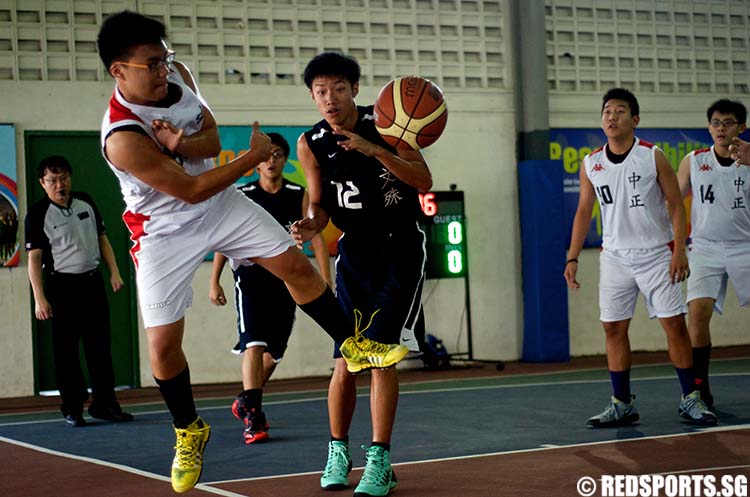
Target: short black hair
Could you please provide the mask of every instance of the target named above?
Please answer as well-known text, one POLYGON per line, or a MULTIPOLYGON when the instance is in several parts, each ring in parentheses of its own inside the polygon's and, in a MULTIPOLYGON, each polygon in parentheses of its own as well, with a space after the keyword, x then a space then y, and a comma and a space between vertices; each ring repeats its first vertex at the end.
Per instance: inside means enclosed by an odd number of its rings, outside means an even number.
POLYGON ((713 103, 707 110, 707 120, 710 122, 715 111, 724 114, 729 114, 734 116, 740 124, 745 124, 747 117, 747 108, 739 101, 727 99, 720 99, 713 103))
POLYGON ((288 159, 290 151, 290 146, 286 139, 280 134, 275 132, 270 132, 266 134, 271 140, 273 144, 281 148, 283 152, 285 157, 288 159))
POLYGON ((352 56, 337 52, 333 52, 329 51, 318 54, 308 63, 304 71, 304 81, 307 87, 312 90, 312 80, 322 76, 342 76, 350 82, 352 86, 359 81, 361 74, 361 69, 357 60, 352 56))
POLYGON ((38 166, 38 178, 41 179, 45 176, 47 170, 53 173, 58 174, 66 171, 68 174, 72 175, 73 171, 70 162, 63 156, 56 155, 47 157, 41 160, 38 166))
POLYGON ((602 113, 605 106, 609 100, 617 99, 625 101, 629 106, 632 117, 639 116, 639 106, 638 101, 634 94, 628 90, 623 88, 614 88, 607 91, 603 97, 602 102, 602 113))
POLYGON ((97 44, 100 57, 107 71, 114 61, 128 58, 134 48, 140 45, 159 44, 166 36, 166 29, 163 23, 135 12, 125 10, 108 16, 103 22, 97 36, 97 44))

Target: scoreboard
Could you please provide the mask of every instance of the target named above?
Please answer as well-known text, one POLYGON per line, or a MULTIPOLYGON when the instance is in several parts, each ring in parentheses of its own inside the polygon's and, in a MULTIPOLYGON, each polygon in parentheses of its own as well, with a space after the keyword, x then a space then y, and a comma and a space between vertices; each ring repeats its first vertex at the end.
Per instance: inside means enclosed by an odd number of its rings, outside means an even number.
POLYGON ((467 269, 466 235, 464 209, 464 191, 433 191, 419 195, 420 204, 422 209, 422 216, 420 224, 426 236, 426 250, 427 254, 426 277, 430 279, 466 277, 467 269))

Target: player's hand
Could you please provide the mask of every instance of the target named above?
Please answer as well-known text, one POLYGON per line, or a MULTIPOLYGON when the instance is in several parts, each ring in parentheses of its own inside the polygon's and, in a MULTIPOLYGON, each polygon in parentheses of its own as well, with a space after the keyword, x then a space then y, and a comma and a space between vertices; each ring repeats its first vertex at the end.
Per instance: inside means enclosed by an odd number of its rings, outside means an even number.
POLYGON ((176 128, 171 122, 164 120, 154 120, 152 123, 152 129, 158 142, 163 146, 175 154, 184 134, 184 130, 176 128))
POLYGON ((304 243, 312 239, 318 232, 318 226, 314 219, 307 217, 297 221, 290 226, 290 234, 297 245, 300 246, 304 243))
POLYGON ((212 304, 218 306, 223 306, 227 303, 223 288, 220 284, 216 283, 211 283, 209 290, 209 299, 212 304))
POLYGON ((120 275, 118 274, 114 274, 116 275, 111 275, 110 279, 110 283, 113 291, 115 293, 122 289, 124 287, 124 283, 120 275))
POLYGON ((257 120, 252 124, 252 132, 250 140, 250 149, 255 155, 258 160, 258 163, 269 160, 272 152, 272 143, 270 138, 260 130, 260 126, 257 120))
POLYGON ((685 281, 690 276, 690 272, 687 255, 684 251, 675 251, 672 256, 670 264, 669 273, 671 281, 673 284, 685 281))
POLYGON ((35 316, 40 320, 46 320, 53 317, 52 309, 49 303, 46 298, 42 297, 35 303, 35 316))
POLYGON ((347 139, 338 142, 339 146, 345 150, 355 150, 367 156, 372 156, 376 154, 380 148, 379 146, 350 131, 339 128, 333 128, 334 134, 340 135, 346 137, 347 139))
POLYGON ((732 143, 729 147, 730 157, 739 165, 743 165, 750 166, 750 143, 746 142, 737 137, 732 138, 732 143))
POLYGON ((566 264, 564 272, 564 275, 567 285, 570 289, 576 290, 580 289, 580 283, 576 279, 577 272, 578 266, 578 262, 573 261, 566 264))

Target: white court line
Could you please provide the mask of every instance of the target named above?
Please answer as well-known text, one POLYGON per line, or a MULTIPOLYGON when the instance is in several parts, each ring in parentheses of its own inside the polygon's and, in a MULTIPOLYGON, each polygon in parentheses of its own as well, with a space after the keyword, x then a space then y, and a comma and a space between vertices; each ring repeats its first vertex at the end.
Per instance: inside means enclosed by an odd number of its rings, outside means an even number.
MULTIPOLYGON (((593 367, 559 371, 552 371, 503 376, 483 376, 465 379, 469 381, 479 381, 488 379, 509 378, 515 377, 520 378, 531 378, 543 376, 562 376, 601 371, 607 373, 607 367, 593 367)), ((415 382, 402 382, 401 385, 417 385, 435 383, 442 383, 452 381, 461 381, 463 378, 447 379, 426 380, 415 382)), ((635 365, 631 367, 631 371, 656 367, 669 367, 674 365, 669 362, 660 362, 662 363, 644 364, 635 365)), ((736 362, 747 361, 749 358, 723 358, 721 359, 712 359, 710 363, 723 362, 736 362)), ((737 374, 750 374, 750 373, 727 373, 713 374, 712 372, 711 376, 731 376, 737 374)))
MULTIPOLYGON (((438 389, 433 389, 410 391, 401 391, 399 396, 436 393, 442 393, 462 391, 493 390, 511 388, 536 387, 606 383, 610 383, 610 379, 603 378, 594 380, 580 380, 537 382, 491 385, 481 385, 466 387, 457 386, 438 389)), ((294 399, 274 401, 264 401, 264 405, 280 405, 327 400, 327 394, 319 397, 308 397, 301 399, 294 399)), ((62 421, 58 418, 46 420, 34 420, 4 423, 0 423, 0 427, 33 424, 58 423, 62 421)), ((631 378, 631 383, 646 381, 671 380, 676 379, 674 375, 639 378, 631 378)), ((711 375, 713 377, 727 377, 750 376, 750 372, 726 373, 711 375)), ((227 406, 198 406, 199 411, 225 410, 227 406)), ((140 415, 147 415, 168 413, 167 408, 136 413, 140 415)), ((358 398, 370 397, 369 391, 357 394, 358 398)), ((22 415, 30 413, 19 413, 13 415, 22 415)), ((198 399, 199 402, 207 399, 198 399)))
MULTIPOLYGON (((464 378, 425 380, 416 382, 402 382, 400 386, 415 386, 439 383, 468 381, 472 382, 490 380, 505 380, 509 378, 531 378, 553 376, 563 376, 601 371, 606 372, 606 368, 583 368, 573 370, 550 372, 528 373, 518 375, 500 376, 491 376, 471 378, 464 378)), ((609 378, 598 380, 577 380, 521 383, 509 385, 490 385, 482 387, 468 387, 464 388, 458 387, 431 391, 441 392, 485 388, 520 386, 546 386, 558 384, 595 383, 609 382, 609 378)), ((265 402, 270 405, 326 399, 328 389, 315 389, 313 390, 300 390, 268 394, 269 398, 275 395, 301 395, 319 392, 322 397, 307 397, 309 398, 265 402)), ((635 370, 656 367, 667 367, 673 365, 670 363, 656 363, 650 364, 635 365, 630 369, 635 370)), ((740 372, 738 373, 727 373, 711 374, 711 377, 742 376, 750 375, 750 372, 740 372)), ((748 360, 745 358, 724 358, 720 359, 714 359, 710 362, 734 362, 748 360)), ((667 376, 636 378, 631 378, 631 381, 642 381, 654 379, 665 379, 675 377, 671 375, 667 376)), ((162 401, 150 401, 130 405, 134 406, 164 405, 162 401)), ((209 402, 222 400, 226 397, 205 397, 196 400, 199 402, 209 402)), ((25 415, 33 415, 35 412, 27 411, 0 416, 25 415)), ((163 413, 168 411, 163 410, 149 411, 143 414, 158 413, 163 413)), ((202 410, 218 409, 223 407, 213 406, 215 407, 201 407, 202 410)), ((401 392, 402 395, 414 393, 425 393, 421 390, 413 392, 401 392)), ((370 393, 364 393, 357 396, 366 396, 370 393)), ((124 389, 117 387, 118 391, 124 389)))
POLYGON ((665 475, 677 474, 696 473, 696 472, 703 473, 711 471, 722 471, 726 470, 746 468, 750 468, 750 463, 745 465, 726 466, 718 467, 708 467, 696 469, 686 470, 680 470, 671 472, 657 473, 653 473, 652 475, 658 474, 665 475))
MULTIPOLYGON (((750 429, 750 423, 728 427, 714 427, 702 429, 689 433, 649 436, 631 439, 611 440, 565 445, 542 446, 538 448, 516 450, 461 456, 395 463, 391 466, 402 466, 471 459, 547 451, 619 443, 623 443, 679 437, 687 437, 707 432, 722 431, 730 431, 750 429)), ((217 484, 276 479, 320 474, 321 471, 309 472, 239 479, 210 482, 210 484, 217 484)), ((724 469, 722 468, 705 468, 706 471, 724 469)), ((687 470, 684 472, 693 472, 698 470, 687 470)), ((732 470, 735 466, 725 467, 732 470)), ((357 467, 352 469, 361 469, 364 467, 357 467)), ((749 466, 736 466, 738 468, 749 466)))
MULTIPOLYGON (((68 459, 72 459, 110 468, 148 478, 166 482, 170 482, 170 478, 164 476, 123 465, 108 462, 83 456, 79 456, 61 452, 10 439, 0 436, 0 442, 4 442, 47 454, 68 459)), ((226 491, 207 486, 205 483, 196 485, 194 488, 225 497, 248 497, 245 495, 226 491)))
MULTIPOLYGON (((612 381, 608 378, 604 378, 593 380, 575 380, 561 381, 535 382, 512 384, 489 385, 465 387, 452 387, 440 389, 435 389, 412 391, 402 391, 400 395, 439 393, 461 391, 488 390, 510 388, 556 386, 557 385, 571 385, 601 383, 609 383, 612 381)), ((676 379, 676 375, 669 375, 665 376, 658 376, 639 378, 631 378, 631 383, 644 381, 665 380, 669 380, 676 379)), ((710 377, 729 376, 750 376, 750 372, 744 373, 727 373, 712 375, 710 377)), ((359 394, 358 397, 370 395, 368 394, 359 394)))

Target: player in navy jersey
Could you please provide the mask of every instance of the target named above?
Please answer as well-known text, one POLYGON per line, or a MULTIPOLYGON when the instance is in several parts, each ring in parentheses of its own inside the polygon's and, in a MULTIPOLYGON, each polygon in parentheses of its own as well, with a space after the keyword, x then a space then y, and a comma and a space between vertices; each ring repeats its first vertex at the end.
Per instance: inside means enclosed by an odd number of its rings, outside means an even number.
POLYGON ((658 317, 667 337, 669 353, 679 378, 682 391, 678 412, 689 423, 708 425, 716 423, 716 416, 707 409, 696 387, 692 364, 690 339, 685 324, 681 284, 690 273, 685 253, 686 217, 676 176, 666 157, 657 147, 635 137, 635 129, 640 120, 638 100, 626 89, 612 89, 605 94, 602 102, 601 125, 608 142, 584 158, 580 170, 580 197, 572 229, 571 241, 564 276, 570 289, 581 288, 577 280, 578 260, 591 219, 594 202, 598 200, 602 216, 603 242, 600 256, 599 289, 600 318, 605 332, 607 357, 613 390, 610 402, 603 412, 586 420, 589 428, 601 428, 627 425, 640 421, 630 389, 631 352, 628 331, 639 292, 644 295, 650 317, 658 317))
MULTIPOLYGON (((262 406, 263 387, 283 357, 294 324, 296 304, 282 281, 258 265, 239 267, 233 271, 239 340, 236 350, 242 357, 241 371, 243 390, 232 403, 232 413, 245 424, 243 436, 246 444, 261 442, 268 439, 268 424, 262 406)), ((308 196, 303 187, 281 176, 290 151, 289 143, 279 133, 267 133, 273 144, 270 158, 258 165, 257 169, 260 179, 239 187, 240 191, 271 214, 278 223, 288 231, 293 223, 307 212, 308 196)), ((210 281, 209 298, 214 305, 223 306, 227 300, 220 282, 220 277, 227 258, 216 252, 210 281)), ((321 274, 330 287, 329 254, 321 233, 312 239, 312 246, 321 274)))
MULTIPOLYGON (((348 316, 353 318, 356 329, 375 340, 393 342, 406 332, 412 332, 419 312, 425 258, 424 235, 416 224, 419 211, 418 193, 431 189, 433 179, 421 152, 410 150, 396 150, 385 143, 375 129, 373 106, 357 106, 355 101, 359 88, 360 67, 354 58, 339 53, 327 52, 314 57, 304 71, 305 82, 323 119, 298 139, 297 152, 306 176, 310 198, 308 216, 293 225, 292 232, 298 242, 306 241, 325 228, 330 219, 343 233, 339 240, 336 267, 337 298, 348 316)), ((398 378, 396 368, 371 369, 371 402, 372 440, 367 452, 365 469, 354 496, 387 495, 396 485, 396 479, 390 464, 390 444, 398 397, 398 378)), ((331 436, 326 467, 321 478, 322 489, 347 488, 351 461, 348 444, 349 430, 356 403, 356 369, 349 368, 336 352, 336 366, 330 383, 328 402, 331 436)))
POLYGON ((185 330, 185 312, 192 302, 191 280, 207 253, 218 250, 239 264, 258 263, 284 281, 297 304, 337 342, 343 342, 341 353, 354 367, 365 368, 377 364, 394 365, 408 353, 407 347, 355 339, 329 287, 279 224, 266 212, 231 186, 250 169, 268 158, 272 144, 255 121, 248 151, 221 167, 214 167, 212 159, 221 149, 217 123, 187 67, 175 60, 175 54, 167 44, 164 24, 134 12, 124 11, 105 18, 97 38, 100 59, 116 84, 102 123, 101 142, 103 155, 120 183, 127 211, 122 215, 131 232, 140 308, 146 330, 152 372, 174 421, 176 443, 171 475, 172 487, 177 492, 186 492, 195 486, 202 471, 203 452, 210 436, 210 426, 198 415, 192 393, 188 363, 181 344, 185 330))
POLYGON ((697 383, 703 400, 709 408, 715 403, 709 384, 708 374, 711 350, 710 321, 714 310, 722 312, 729 279, 733 282, 740 305, 750 305, 750 168, 738 165, 730 155, 731 142, 746 130, 747 109, 741 102, 722 99, 713 103, 707 110, 708 128, 714 143, 712 147, 691 152, 680 163, 678 178, 682 195, 692 192, 691 212, 692 240, 689 253, 691 274, 687 281, 687 298, 689 314, 688 327, 692 343, 693 361, 697 383))

